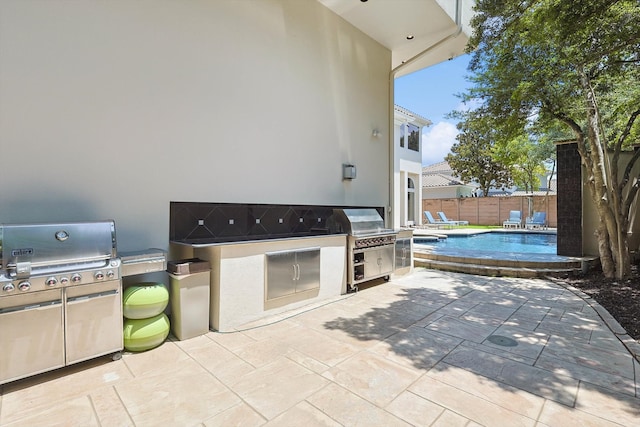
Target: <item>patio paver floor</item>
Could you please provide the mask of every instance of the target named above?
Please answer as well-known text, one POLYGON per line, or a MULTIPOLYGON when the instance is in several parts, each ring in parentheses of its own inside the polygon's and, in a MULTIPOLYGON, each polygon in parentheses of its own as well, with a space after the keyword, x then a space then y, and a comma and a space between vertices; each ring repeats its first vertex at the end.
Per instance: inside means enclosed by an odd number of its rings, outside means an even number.
POLYGON ((184 341, 170 339, 158 348, 142 353, 125 353, 119 361, 101 358, 0 386, 0 426, 210 426, 472 426, 636 426, 640 424, 640 365, 587 301, 547 280, 486 277, 416 268, 412 274, 373 284, 366 289, 274 319, 257 322, 238 332, 221 334, 214 332, 184 341), (511 346, 500 346, 501 339, 511 346))

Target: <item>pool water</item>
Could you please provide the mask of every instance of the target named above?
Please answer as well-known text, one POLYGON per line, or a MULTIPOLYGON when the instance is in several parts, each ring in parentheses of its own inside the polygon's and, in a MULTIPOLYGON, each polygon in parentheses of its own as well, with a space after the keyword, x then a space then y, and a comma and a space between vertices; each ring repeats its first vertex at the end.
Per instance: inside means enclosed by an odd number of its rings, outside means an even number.
POLYGON ((463 251, 480 252, 495 252, 516 253, 557 254, 557 235, 553 234, 506 232, 490 232, 466 236, 454 235, 449 235, 448 238, 435 241, 417 236, 414 237, 414 243, 423 247, 428 247, 433 249, 437 252, 463 251))

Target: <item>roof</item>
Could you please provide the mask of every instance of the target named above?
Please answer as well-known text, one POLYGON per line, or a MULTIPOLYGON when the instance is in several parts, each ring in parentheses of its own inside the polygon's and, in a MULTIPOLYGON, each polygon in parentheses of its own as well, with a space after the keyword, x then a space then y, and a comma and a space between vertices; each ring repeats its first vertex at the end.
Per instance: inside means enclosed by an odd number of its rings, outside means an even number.
POLYGON ((423 167, 422 170, 423 175, 426 174, 432 174, 439 173, 448 175, 453 176, 454 174, 453 170, 449 165, 447 161, 444 161, 437 163, 423 167))
POLYGON ((404 118, 411 122, 415 122, 421 126, 429 126, 433 123, 428 119, 403 107, 394 104, 394 115, 399 115, 404 116, 404 118))
MULTIPOLYGON (((547 191, 545 190, 528 191, 517 190, 510 194, 513 196, 543 196, 547 195, 547 191)), ((556 192, 553 190, 549 190, 548 194, 551 195, 556 195, 556 192)))
POLYGON ((422 184, 423 188, 429 188, 451 186, 465 186, 474 187, 469 185, 468 185, 452 176, 443 174, 423 174, 422 184))
POLYGON ((447 161, 443 161, 422 168, 422 183, 423 188, 428 188, 452 186, 463 186, 473 188, 477 185, 465 183, 455 176, 454 172, 449 165, 447 161))

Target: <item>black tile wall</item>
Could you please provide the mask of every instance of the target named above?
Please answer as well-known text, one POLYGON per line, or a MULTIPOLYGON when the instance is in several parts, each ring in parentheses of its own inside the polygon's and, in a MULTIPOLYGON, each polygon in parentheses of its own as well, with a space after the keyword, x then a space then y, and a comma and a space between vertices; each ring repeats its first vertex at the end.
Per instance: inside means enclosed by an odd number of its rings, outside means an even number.
MULTIPOLYGON (((170 240, 188 243, 217 243, 305 236, 326 234, 330 233, 326 224, 327 218, 332 215, 335 208, 358 208, 358 206, 279 205, 269 204, 204 203, 200 202, 170 202, 170 240)), ((374 207, 380 214, 384 219, 384 207, 374 207)))
POLYGON ((565 256, 582 256, 582 175, 581 160, 575 143, 556 145, 557 159, 557 237, 557 254, 565 256))

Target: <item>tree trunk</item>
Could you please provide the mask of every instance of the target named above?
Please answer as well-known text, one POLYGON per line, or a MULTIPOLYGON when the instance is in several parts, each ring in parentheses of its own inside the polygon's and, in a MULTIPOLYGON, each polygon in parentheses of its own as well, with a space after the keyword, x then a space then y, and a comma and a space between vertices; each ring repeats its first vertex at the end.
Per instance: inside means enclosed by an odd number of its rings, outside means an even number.
POLYGON ((588 76, 584 73, 580 73, 582 87, 585 93, 587 116, 587 139, 590 145, 588 152, 591 161, 587 163, 590 167, 593 179, 589 185, 600 221, 596 231, 602 269, 605 277, 622 279, 630 274, 630 258, 627 233, 623 228, 622 209, 622 195, 617 193, 617 183, 612 181, 617 174, 613 174, 611 170, 617 170, 618 165, 609 163, 606 141, 601 138, 601 123, 595 95, 588 76))

